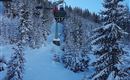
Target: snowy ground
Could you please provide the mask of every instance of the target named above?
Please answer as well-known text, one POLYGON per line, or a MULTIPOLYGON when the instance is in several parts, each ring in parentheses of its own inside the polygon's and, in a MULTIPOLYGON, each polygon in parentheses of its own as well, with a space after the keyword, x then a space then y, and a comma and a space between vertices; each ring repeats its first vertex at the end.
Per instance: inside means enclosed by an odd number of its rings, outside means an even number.
POLYGON ((81 79, 83 76, 82 72, 81 74, 77 73, 77 74, 70 71, 64 68, 63 65, 60 64, 53 61, 53 52, 56 52, 52 50, 54 49, 59 50, 55 48, 57 47, 52 44, 49 44, 48 46, 40 48, 41 49, 33 50, 27 50, 26 53, 27 51, 26 60, 25 69, 26 69, 24 77, 24 80, 42 80, 40 79, 47 80, 81 80, 81 79))
MULTIPOLYGON (((48 40, 46 44, 46 46, 44 46, 39 49, 33 49, 27 48, 25 51, 25 56, 26 60, 25 67, 24 79, 22 80, 80 80, 82 79, 84 75, 83 74, 85 73, 75 73, 69 70, 64 68, 63 65, 57 62, 53 61, 53 55, 56 54, 62 54, 62 50, 61 52, 60 47, 55 46, 52 42, 54 35, 54 30, 55 28, 53 24, 52 29, 53 34, 52 32, 52 34, 48 36, 48 40)), ((2 56, 4 54, 9 61, 9 59, 10 55, 11 57, 10 53, 12 53, 11 48, 11 46, 1 46, 0 48, 1 52, 0 52, 2 56)), ((0 80, 2 80, 6 74, 6 70, 5 72, 0 72, 0 80)), ((62 28, 64 27, 60 26, 60 33, 62 32, 62 28)))

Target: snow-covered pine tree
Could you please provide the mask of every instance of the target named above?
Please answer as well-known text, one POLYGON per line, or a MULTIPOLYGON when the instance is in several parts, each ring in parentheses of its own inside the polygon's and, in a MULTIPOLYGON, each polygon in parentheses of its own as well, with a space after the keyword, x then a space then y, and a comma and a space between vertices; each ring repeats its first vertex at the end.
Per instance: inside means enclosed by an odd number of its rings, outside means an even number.
POLYGON ((123 54, 124 55, 126 53, 120 46, 120 40, 124 34, 125 33, 124 30, 117 25, 117 23, 119 23, 121 17, 123 17, 123 13, 122 16, 118 10, 124 6, 120 7, 123 0, 104 0, 103 7, 104 5, 105 10, 103 11, 102 12, 104 20, 104 24, 103 26, 99 28, 94 30, 94 36, 92 38, 92 44, 94 54, 97 56, 97 60, 93 63, 94 66, 96 71, 92 77, 91 79, 94 80, 108 80, 106 79, 110 76, 108 75, 113 75, 113 78, 116 80, 128 80, 128 76, 127 72, 123 71, 120 70, 117 65, 121 64, 121 59, 123 54))
MULTIPOLYGON (((28 15, 25 3, 24 4, 24 0, 21 0, 21 1, 18 7, 20 9, 19 16, 20 20, 20 24, 18 28, 19 32, 18 31, 19 35, 18 35, 19 37, 17 43, 16 41, 14 48, 13 46, 14 53, 12 53, 12 56, 10 62, 9 60, 7 75, 7 79, 10 80, 23 80, 24 65, 24 61, 25 61, 24 57, 23 48, 24 44, 26 44, 29 38, 28 37, 28 30, 29 32, 28 28, 28 24, 27 19, 28 21, 28 15)), ((12 4, 16 4, 14 3, 16 2, 12 3, 12 4)))
POLYGON ((108 76, 113 72, 116 73, 113 75, 115 75, 114 77, 120 76, 121 78, 123 77, 121 76, 120 75, 120 71, 117 66, 119 63, 120 65, 120 60, 123 54, 125 54, 125 53, 121 47, 118 45, 120 44, 119 41, 124 33, 122 29, 117 25, 113 23, 100 27, 102 28, 95 29, 97 30, 93 31, 98 34, 95 34, 93 38, 95 39, 92 41, 93 47, 97 46, 98 49, 94 49, 94 51, 93 51, 96 56, 97 54, 97 58, 96 62, 93 63, 93 64, 96 69, 96 73, 93 75, 92 80, 107 80, 108 76))
MULTIPOLYGON (((17 25, 18 34, 15 36, 17 36, 17 40, 14 44, 16 45, 13 47, 14 53, 12 55, 10 62, 9 60, 7 75, 7 79, 10 80, 23 80, 24 64, 25 59, 24 58, 24 52, 23 52, 25 44, 26 45, 28 45, 31 47, 34 48, 41 46, 46 39, 45 39, 47 36, 49 32, 49 28, 48 26, 50 25, 51 19, 44 20, 49 17, 50 14, 44 13, 49 11, 51 10, 43 11, 43 9, 41 10, 37 10, 36 13, 37 11, 36 15, 34 10, 36 10, 35 8, 36 4, 35 1, 32 1, 32 3, 29 2, 32 0, 12 0, 11 4, 11 8, 13 8, 10 10, 16 10, 18 14, 17 16, 19 25, 17 25), (47 14, 46 17, 43 13, 47 14), (16 6, 17 3, 17 8, 15 8, 16 6), (29 45, 33 45, 34 46, 31 46, 29 45), (33 17, 36 16, 35 18, 33 17), (34 43, 34 45, 32 44, 34 43), (38 13, 40 14, 37 14, 38 13)), ((44 1, 43 2, 44 4, 44 1)))
POLYGON ((125 5, 123 11, 122 9, 123 16, 124 17, 120 19, 122 23, 119 24, 119 26, 123 26, 124 27, 120 27, 127 32, 130 32, 130 10, 128 5, 125 5))
MULTIPOLYGON (((15 17, 17 20, 17 25, 14 24, 14 27, 17 28, 17 32, 19 29, 18 25, 19 26, 21 22, 20 19, 21 21, 21 17, 22 15, 24 19, 24 21, 22 22, 26 23, 26 31, 24 32, 27 32, 22 34, 24 34, 27 35, 25 36, 27 41, 26 41, 25 45, 26 45, 32 48, 39 48, 45 41, 46 39, 47 41, 47 36, 49 35, 50 31, 50 26, 52 22, 53 19, 52 14, 50 9, 45 9, 48 8, 49 8, 51 4, 47 1, 41 0, 38 1, 38 0, 31 1, 31 4, 30 1, 31 0, 23 0, 19 1, 15 0, 10 1, 12 2, 4 2, 5 10, 4 8, 5 16, 7 16, 12 19, 13 18, 12 22, 13 21, 15 17), (44 8, 41 9, 38 9, 36 8, 39 3, 44 5, 40 5, 44 8), (23 2, 24 2, 24 6, 26 7, 22 8, 23 10, 23 14, 21 15, 21 7, 23 2)), ((18 39, 19 35, 17 34, 16 33, 17 38, 16 39, 18 39)), ((13 41, 11 37, 11 42, 14 41, 14 39, 13 41)), ((15 40, 16 43, 17 40, 15 40)))
POLYGON ((31 28, 31 32, 30 35, 31 33, 29 44, 30 47, 35 48, 39 48, 45 41, 46 39, 47 41, 47 36, 49 35, 50 31, 50 26, 52 22, 53 18, 52 20, 52 15, 50 10, 45 8, 49 8, 50 5, 49 2, 42 0, 41 1, 40 3, 45 5, 40 5, 44 8, 43 9, 39 9, 35 8, 38 4, 39 5, 38 3, 40 2, 36 1, 35 1, 32 3, 30 8, 33 8, 29 11, 31 11, 31 16, 30 17, 31 23, 33 28, 31 28))
POLYGON ((64 31, 65 37, 64 52, 63 56, 62 54, 62 59, 63 63, 65 66, 67 68, 75 72, 78 72, 83 71, 87 69, 88 63, 87 50, 85 44, 86 40, 86 36, 84 35, 87 35, 83 32, 85 32, 83 24, 81 21, 81 18, 76 16, 74 16, 72 17, 71 15, 71 19, 70 17, 67 22, 66 20, 64 24, 66 24, 64 31))
POLYGON ((128 26, 129 22, 129 18, 128 20, 129 16, 129 9, 127 5, 126 6, 122 4, 124 3, 121 3, 125 0, 104 0, 103 7, 106 9, 102 11, 101 10, 101 15, 102 17, 101 18, 104 23, 105 24, 109 24, 107 23, 112 22, 111 18, 115 19, 112 21, 117 24, 119 26, 124 30, 126 30, 128 26), (114 15, 111 15, 112 14, 114 15), (110 16, 107 16, 108 15, 110 16))
POLYGON ((23 56, 24 56, 23 50, 23 46, 22 48, 21 43, 18 43, 17 46, 14 47, 13 50, 14 48, 14 53, 12 54, 11 59, 8 64, 7 78, 7 80, 23 80, 24 64, 25 60, 23 56))

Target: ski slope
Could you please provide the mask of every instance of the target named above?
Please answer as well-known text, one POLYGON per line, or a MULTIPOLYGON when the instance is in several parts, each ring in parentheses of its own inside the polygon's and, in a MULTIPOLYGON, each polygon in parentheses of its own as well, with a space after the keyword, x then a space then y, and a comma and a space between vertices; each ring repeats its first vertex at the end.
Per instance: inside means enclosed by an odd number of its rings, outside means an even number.
MULTIPOLYGON (((52 43, 53 37, 54 39, 55 27, 55 22, 52 26, 51 31, 52 32, 48 37, 48 39, 45 45, 44 44, 41 48, 37 49, 25 48, 25 58, 26 60, 25 65, 25 69, 24 76, 23 80, 81 80, 83 76, 84 73, 75 73, 65 68, 64 68, 63 64, 53 61, 53 58, 54 54, 60 54, 64 53, 60 50, 60 47, 56 46, 52 43)), ((11 48, 15 45, 1 45, 0 48, 0 54, 5 56, 6 60, 9 61, 11 54, 12 53, 13 53, 12 49, 11 48)), ((2 72, 0 72, 0 80, 4 79, 6 76, 6 72, 8 70, 6 70, 2 72)), ((63 41, 62 29, 63 31, 63 26, 61 25, 59 25, 59 34, 61 35, 60 37, 63 41)))
POLYGON ((39 48, 41 49, 33 50, 28 49, 26 52, 26 60, 25 69, 24 80, 82 80, 80 79, 84 76, 83 75, 82 73, 78 74, 80 73, 74 73, 64 68, 62 64, 58 63, 53 61, 53 54, 56 52, 60 52, 59 48, 54 45, 50 43, 50 44, 45 47, 39 48))
MULTIPOLYGON (((71 71, 64 68, 63 65, 54 61, 53 60, 53 55, 56 54, 62 54, 62 50, 61 52, 60 47, 55 46, 52 42, 54 35, 55 31, 53 30, 55 30, 55 26, 54 25, 56 24, 53 24, 52 27, 52 34, 48 36, 48 40, 46 44, 46 46, 44 46, 39 49, 34 49, 36 50, 30 49, 26 50, 25 54, 26 59, 25 68, 24 80, 81 80, 83 76, 83 73, 75 73, 71 71)), ((62 30, 63 26, 60 25, 59 30, 60 34, 61 33, 63 29, 62 30)))

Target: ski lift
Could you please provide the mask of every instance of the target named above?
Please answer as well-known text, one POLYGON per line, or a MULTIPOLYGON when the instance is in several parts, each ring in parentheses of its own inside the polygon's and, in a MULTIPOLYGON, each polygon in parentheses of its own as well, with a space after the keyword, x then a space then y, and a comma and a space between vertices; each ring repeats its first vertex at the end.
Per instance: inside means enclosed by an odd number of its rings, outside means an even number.
POLYGON ((58 45, 56 46, 60 46, 60 39, 59 38, 57 39, 53 39, 53 44, 58 45))
POLYGON ((59 9, 58 10, 58 6, 54 6, 53 10, 53 14, 55 19, 57 23, 62 23, 64 20, 66 16, 66 12, 63 5, 64 4, 60 5, 59 9))
MULTIPOLYGON (((58 23, 62 23, 64 20, 66 16, 66 12, 64 8, 66 5, 67 4, 63 1, 65 0, 57 0, 59 1, 54 1, 53 5, 52 3, 52 8, 51 7, 47 8, 44 9, 52 9, 53 9, 53 13, 56 23, 55 35, 55 39, 53 41, 54 44, 58 46, 60 46, 60 40, 58 34, 58 23), (61 5, 60 6, 60 7, 57 6, 61 5), (65 6, 63 5, 65 4, 65 6)), ((39 5, 34 8, 38 9, 42 9, 43 8, 39 3, 39 5)))
POLYGON ((66 16, 66 12, 63 5, 64 2, 62 2, 63 0, 61 0, 61 2, 59 2, 61 4, 60 7, 58 8, 58 5, 55 5, 53 9, 53 14, 56 22, 56 29, 55 29, 55 39, 53 39, 53 42, 55 45, 60 46, 60 40, 58 35, 58 23, 62 23, 64 20, 66 16), (62 4, 61 3, 62 2, 62 4))

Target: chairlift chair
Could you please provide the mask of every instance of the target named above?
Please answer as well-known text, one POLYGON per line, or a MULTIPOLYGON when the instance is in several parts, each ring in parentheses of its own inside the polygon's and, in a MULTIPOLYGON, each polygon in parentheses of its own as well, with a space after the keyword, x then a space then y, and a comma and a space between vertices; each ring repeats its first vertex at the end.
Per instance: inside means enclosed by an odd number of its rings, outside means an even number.
POLYGON ((60 46, 60 40, 58 34, 58 23, 62 23, 64 21, 66 14, 66 12, 64 8, 63 4, 59 6, 61 7, 58 9, 58 6, 54 6, 53 11, 54 16, 56 23, 55 35, 55 39, 53 39, 53 43, 58 46, 60 46))
MULTIPOLYGON (((58 35, 58 23, 62 23, 64 20, 65 19, 66 13, 64 9, 64 4, 66 5, 66 3, 64 2, 64 0, 58 0, 58 1, 54 1, 54 3, 52 4, 53 5, 52 8, 46 8, 46 9, 53 9, 53 15, 54 15, 56 22, 56 29, 55 29, 55 39, 53 39, 53 43, 58 46, 60 46, 60 40, 58 35), (58 9, 58 6, 60 5, 60 9, 58 9), (60 4, 61 4, 61 5, 60 4)), ((43 7, 39 4, 38 6, 35 7, 36 9, 42 9, 43 7)))

